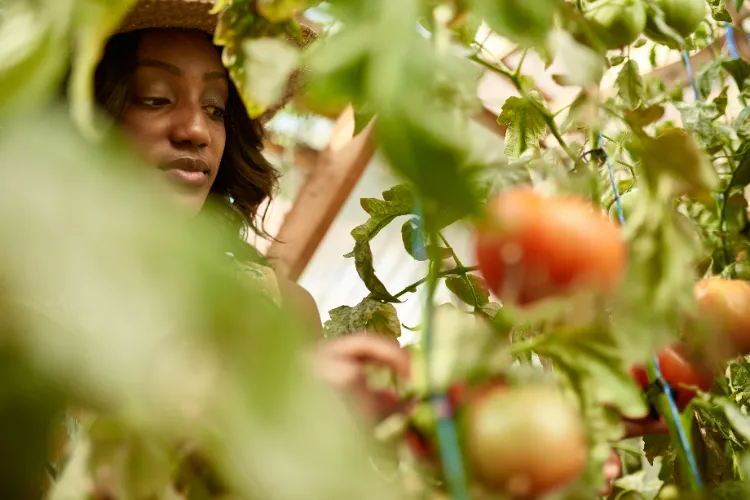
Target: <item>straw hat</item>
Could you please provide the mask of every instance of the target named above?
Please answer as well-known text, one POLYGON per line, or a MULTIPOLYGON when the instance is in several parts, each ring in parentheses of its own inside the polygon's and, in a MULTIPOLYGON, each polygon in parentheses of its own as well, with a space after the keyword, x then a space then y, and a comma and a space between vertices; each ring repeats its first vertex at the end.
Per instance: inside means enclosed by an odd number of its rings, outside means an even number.
MULTIPOLYGON (((152 28, 175 28, 200 30, 213 36, 217 23, 217 16, 209 13, 215 4, 215 0, 140 0, 125 17, 116 33, 123 33, 152 28)), ((300 85, 300 72, 298 71, 291 77, 283 98, 275 105, 271 107, 259 118, 264 124, 293 97, 300 85)), ((304 47, 315 38, 315 34, 309 27, 302 25, 303 38, 301 42, 290 39, 290 43, 294 43, 300 47, 304 47)))

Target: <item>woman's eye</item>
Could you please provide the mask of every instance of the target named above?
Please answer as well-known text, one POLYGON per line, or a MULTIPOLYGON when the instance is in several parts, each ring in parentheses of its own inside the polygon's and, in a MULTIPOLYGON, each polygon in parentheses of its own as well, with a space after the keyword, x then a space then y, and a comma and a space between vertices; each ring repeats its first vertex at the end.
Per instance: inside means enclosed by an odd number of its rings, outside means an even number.
POLYGON ((157 108, 169 105, 170 103, 169 99, 165 98, 145 97, 147 98, 138 98, 139 103, 143 105, 148 107, 157 108))
POLYGON ((206 109, 210 116, 216 119, 223 119, 226 113, 227 112, 223 109, 215 106, 210 106, 206 108, 206 109))

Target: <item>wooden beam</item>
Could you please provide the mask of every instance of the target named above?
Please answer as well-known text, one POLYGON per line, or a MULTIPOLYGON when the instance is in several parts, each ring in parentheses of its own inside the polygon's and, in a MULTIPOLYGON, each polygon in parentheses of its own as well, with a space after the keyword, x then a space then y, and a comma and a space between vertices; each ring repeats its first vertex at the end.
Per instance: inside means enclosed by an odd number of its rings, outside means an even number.
POLYGON ((329 144, 320 154, 315 164, 297 195, 290 211, 286 214, 280 230, 276 237, 278 241, 271 245, 268 255, 276 270, 282 277, 296 281, 302 273, 337 215, 348 198, 374 153, 374 143, 372 139, 372 123, 356 136, 352 137, 354 129, 354 115, 350 106, 338 119, 329 144))

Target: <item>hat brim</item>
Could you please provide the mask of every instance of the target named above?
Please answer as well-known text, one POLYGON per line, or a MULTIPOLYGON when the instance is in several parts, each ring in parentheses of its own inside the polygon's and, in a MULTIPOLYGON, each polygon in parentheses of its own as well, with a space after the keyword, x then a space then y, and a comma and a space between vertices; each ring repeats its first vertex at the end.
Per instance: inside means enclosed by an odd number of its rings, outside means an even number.
MULTIPOLYGON (((139 0, 125 17, 115 34, 131 32, 140 30, 166 28, 197 30, 213 35, 216 29, 218 17, 210 13, 214 6, 214 0, 139 0)), ((291 76, 283 97, 280 101, 272 106, 258 119, 265 124, 269 120, 292 99, 299 89, 301 78, 301 71, 297 71, 291 76)), ((290 42, 302 48, 316 38, 315 32, 303 24, 302 29, 303 37, 301 41, 289 38, 290 42)))

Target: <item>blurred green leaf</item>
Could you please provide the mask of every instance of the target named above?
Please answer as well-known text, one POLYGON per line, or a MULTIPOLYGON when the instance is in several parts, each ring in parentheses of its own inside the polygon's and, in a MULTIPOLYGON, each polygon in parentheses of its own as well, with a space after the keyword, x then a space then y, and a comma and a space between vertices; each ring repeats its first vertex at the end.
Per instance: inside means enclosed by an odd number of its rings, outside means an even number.
POLYGON ((411 219, 404 223, 401 230, 402 237, 402 241, 407 252, 415 259, 419 261, 424 261, 428 260, 428 256, 424 236, 419 228, 419 219, 411 219))
POLYGON ((729 73, 735 81, 735 82, 741 93, 744 90, 748 77, 750 77, 750 64, 740 58, 735 59, 723 59, 721 62, 721 67, 729 73))
POLYGON ((103 54, 107 40, 115 32, 123 18, 134 5, 136 0, 83 0, 75 2, 74 20, 72 30, 73 59, 68 92, 71 114, 75 123, 88 138, 99 138, 101 129, 95 121, 94 71, 103 54))
POLYGON ((750 142, 744 142, 740 147, 738 152, 739 156, 739 160, 736 168, 732 175, 730 183, 730 187, 744 187, 750 184, 750 142))
POLYGON ((362 302, 353 307, 341 306, 330 311, 330 318, 324 325, 324 334, 326 338, 330 338, 365 331, 374 332, 388 337, 397 338, 401 336, 401 327, 394 304, 380 302, 366 297, 362 302))
POLYGON ((701 99, 707 100, 715 84, 720 82, 721 70, 726 59, 719 57, 702 67, 695 75, 695 82, 701 99))
POLYGON ((382 193, 383 199, 381 200, 373 198, 364 198, 360 200, 360 204, 370 217, 365 223, 353 229, 351 233, 353 238, 357 241, 370 241, 385 227, 397 217, 410 214, 414 207, 414 196, 410 187, 405 184, 400 184, 382 193))
POLYGON ((308 7, 309 2, 305 0, 257 0, 256 4, 258 12, 263 16, 273 22, 279 22, 291 19, 298 13, 308 7))
POLYGON ((448 276, 445 281, 446 287, 464 302, 473 306, 480 307, 489 304, 489 290, 487 284, 481 277, 471 274, 467 274, 463 276, 448 276))
POLYGON ((634 60, 630 59, 623 65, 616 78, 615 85, 617 89, 619 98, 628 109, 635 109, 639 107, 643 101, 645 96, 644 83, 643 78, 641 77, 638 65, 634 60))
POLYGON ((348 257, 354 257, 355 261, 355 266, 358 274, 369 291, 371 292, 370 297, 374 299, 392 302, 398 302, 398 299, 392 296, 380 279, 376 275, 373 265, 373 258, 371 248, 368 240, 357 240, 353 251, 345 256, 348 257))
POLYGON ((746 107, 738 114, 733 123, 733 127, 737 134, 741 139, 746 140, 750 139, 750 107, 746 107))
POLYGON ((684 127, 695 135, 702 147, 708 147, 713 143, 715 134, 713 123, 720 115, 719 109, 715 103, 708 103, 701 101, 697 101, 693 103, 681 103, 677 104, 677 108, 679 109, 684 127))
POLYGON ((239 88, 250 117, 255 118, 259 116, 267 109, 282 98, 286 90, 288 80, 293 71, 297 69, 299 62, 299 51, 286 40, 279 38, 257 38, 244 40, 240 46, 244 55, 243 80, 239 88))
POLYGON ((651 105, 653 106, 641 107, 630 110, 626 110, 625 113, 626 120, 635 127, 642 128, 657 121, 663 117, 665 111, 663 106, 657 105, 651 105))
POLYGON ((512 96, 507 99, 497 120, 499 124, 508 126, 505 138, 506 139, 505 154, 512 159, 520 157, 526 150, 538 147, 540 141, 546 134, 546 123, 540 109, 543 99, 536 91, 525 97, 512 96))

